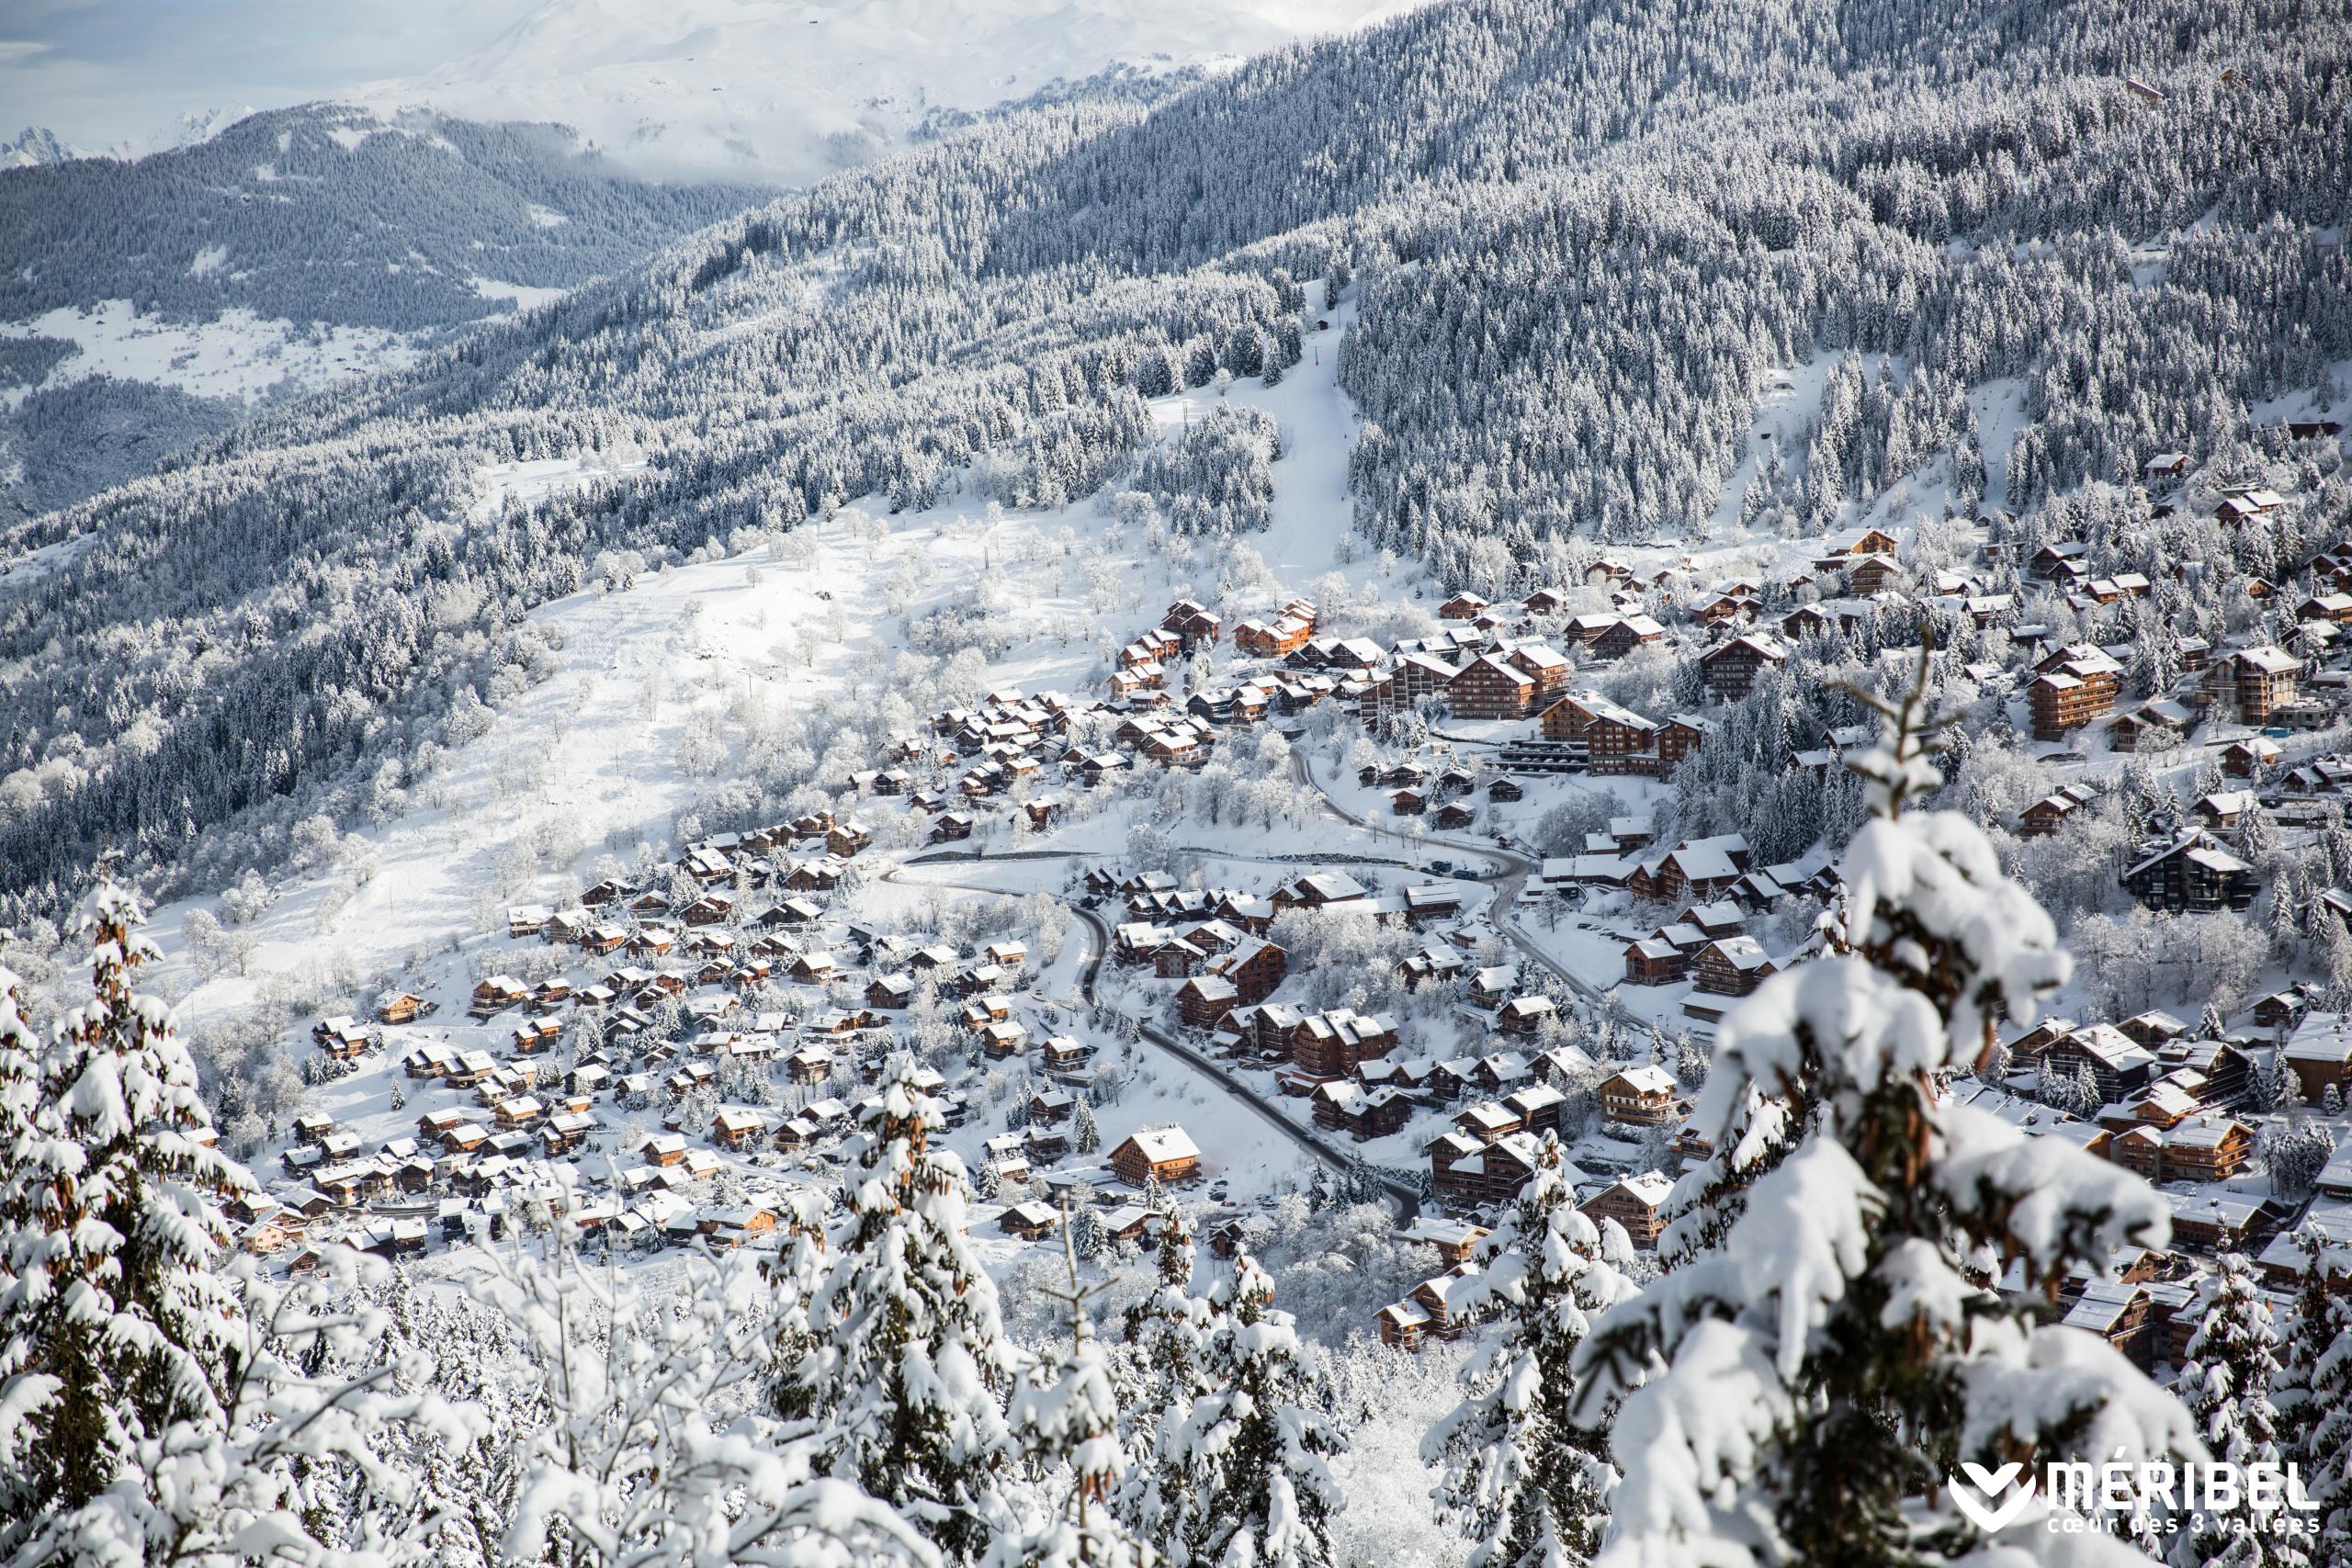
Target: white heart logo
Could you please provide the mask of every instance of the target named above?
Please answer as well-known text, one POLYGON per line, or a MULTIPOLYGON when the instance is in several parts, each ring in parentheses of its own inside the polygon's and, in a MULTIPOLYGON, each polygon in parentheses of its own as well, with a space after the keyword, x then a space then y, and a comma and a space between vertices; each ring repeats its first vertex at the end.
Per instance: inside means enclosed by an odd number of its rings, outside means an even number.
POLYGON ((1996 1533, 2016 1520, 2032 1498, 2035 1482, 2029 1474, 2020 1485, 2016 1484, 2023 1465, 2014 1461, 1993 1471, 1972 1461, 1963 1461, 1962 1469, 1974 1484, 1974 1491, 1955 1478, 1951 1486, 1951 1499, 1965 1516, 1988 1534, 1996 1533), (1996 1505, 2005 1492, 2010 1495, 1996 1505))

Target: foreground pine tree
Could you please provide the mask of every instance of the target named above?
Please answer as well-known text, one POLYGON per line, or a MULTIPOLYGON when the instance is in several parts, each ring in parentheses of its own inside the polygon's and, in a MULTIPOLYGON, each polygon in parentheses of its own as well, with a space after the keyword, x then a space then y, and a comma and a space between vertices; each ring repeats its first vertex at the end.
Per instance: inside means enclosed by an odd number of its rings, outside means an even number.
MULTIPOLYGON (((1599 1324, 1577 1359, 1580 1416, 1623 1394, 1611 1448, 1627 1470, 1615 1496, 1607 1564, 1793 1563, 1855 1568, 1962 1559, 1989 1544, 1950 1499, 1956 1466, 2188 1451, 2182 1411, 2102 1339, 2041 1321, 1989 1287, 2006 1271, 2051 1302, 2070 1268, 2102 1269, 2115 1247, 2162 1243, 2166 1211, 2138 1179, 2075 1148, 1939 1099, 1938 1076, 1980 1061, 2000 1020, 2025 1020, 2068 970, 2048 916, 2003 874, 1983 831, 1959 815, 1905 810, 1939 780, 1927 759, 1923 660, 1919 689, 1885 714, 1889 739, 1859 769, 1870 783, 1871 816, 1846 852, 1844 925, 1833 951, 1770 978, 1724 1022, 1698 1117, 1724 1143, 1754 1094, 1810 1104, 1811 1123, 1787 1156, 1752 1186, 1721 1247, 1665 1276, 1599 1324)), ((2135 1561, 2123 1542, 2043 1530, 2040 1498, 2000 1539, 2018 1562, 2111 1554, 2135 1561)))
POLYGON ((433 1396, 393 1394, 396 1369, 379 1358, 384 1314, 352 1300, 361 1260, 333 1253, 321 1277, 281 1286, 264 1279, 251 1259, 228 1252, 220 1200, 252 1187, 250 1176, 215 1150, 193 1063, 164 1003, 135 989, 136 974, 156 953, 138 932, 142 912, 131 892, 104 876, 83 928, 92 943, 92 998, 65 1016, 36 1061, 13 976, 0 971, 0 1555, 17 1568, 51 1563, 130 1565, 223 1561, 380 1562, 394 1554, 414 1480, 380 1460, 390 1429, 420 1423, 463 1437, 475 1423, 433 1396))
MULTIPOLYGON (((235 1303, 214 1273, 227 1235, 217 1207, 251 1182, 212 1146, 192 1060, 174 1035, 168 1009, 132 989, 137 970, 157 954, 135 931, 141 916, 130 893, 109 882, 99 890, 85 929, 92 942, 92 999, 63 1020, 34 1073, 35 1115, 14 1130, 18 1143, 6 1163, 5 1285, 0 1285, 0 1365, 24 1406, 10 1434, 14 1495, 74 1508, 89 1503, 134 1463, 139 1443, 180 1423, 220 1426, 234 1341, 231 1326, 235 1303)), ((11 998, 1 1027, 21 1053, 26 1032, 11 998)))
POLYGON ((1001 1534, 988 1559, 989 1568, 1150 1568, 1158 1555, 1126 1529, 1111 1506, 1126 1463, 1118 1431, 1118 1404, 1111 1368, 1097 1341, 1086 1304, 1092 1292, 1080 1283, 1076 1251, 1066 1223, 1063 1228, 1069 1286, 1056 1295, 1068 1312, 1069 1344, 1033 1363, 1010 1404, 1009 1424, 1025 1458, 1046 1482, 1046 1495, 1041 1515, 1024 1529, 1001 1534))
POLYGON ((2352 1253, 2329 1242, 2316 1228, 2307 1228, 2297 1239, 2306 1256, 2290 1332, 2284 1347, 2274 1395, 2279 1445, 2285 1458, 2295 1464, 2304 1491, 2315 1506, 2316 1533, 2300 1543, 2313 1568, 2352 1568, 2352 1300, 2330 1287, 2352 1268, 2352 1253))
MULTIPOLYGON (((511 1322, 529 1375, 523 1392, 546 1419, 511 1440, 519 1485, 491 1562, 558 1562, 568 1568, 653 1568, 657 1564, 703 1562, 784 1568, 838 1563, 931 1565, 936 1560, 928 1541, 897 1513, 848 1480, 817 1475, 814 1440, 729 1419, 754 1404, 768 1370, 767 1336, 757 1309, 763 1280, 744 1259, 689 1258, 676 1291, 654 1297, 617 1271, 584 1265, 559 1224, 544 1256, 486 1254, 495 1271, 478 1287, 479 1301, 511 1322)), ((463 1548, 471 1533, 471 1520, 451 1518, 436 1545, 463 1548)))
MULTIPOLYGON (((2276 1464, 2281 1460, 2271 1391, 2280 1375, 2276 1328, 2259 1282, 2245 1257, 2232 1254, 2200 1281, 2196 1307, 2199 1317, 2177 1391, 2211 1459, 2242 1466, 2259 1461, 2276 1464)), ((2171 1539, 2168 1559, 2177 1568, 2281 1568, 2308 1561, 2298 1537, 2238 1528, 2256 1517, 2250 1509, 2245 1514, 2187 1517, 2171 1539)))
POLYGON ((1207 1392, 1202 1369, 1212 1315, 1208 1303, 1193 1293, 1194 1258, 1193 1227, 1160 1194, 1152 1208, 1160 1222, 1156 1248, 1156 1284, 1152 1292, 1127 1310, 1116 1368, 1122 1406, 1131 1414, 1123 1436, 1128 1457, 1125 1476, 1114 1499, 1121 1517, 1140 1537, 1157 1542, 1170 1557, 1185 1558, 1189 1544, 1179 1540, 1189 1484, 1177 1438, 1195 1399, 1207 1392))
POLYGON ((997 1481, 1010 1447, 1001 1396, 1019 1361, 1000 1321, 995 1289, 965 1236, 967 1191, 961 1161, 929 1142, 942 1120, 938 1105, 913 1087, 911 1060, 899 1060, 866 1114, 857 1174, 850 1184, 851 1225, 807 1305, 807 1353, 779 1368, 774 1398, 778 1414, 809 1424, 820 1443, 820 1469, 893 1504, 951 1558, 976 1559, 1004 1521, 997 1481))
POLYGON ((1454 1298, 1464 1314, 1499 1313, 1500 1330, 1462 1372, 1470 1395, 1429 1432, 1423 1457, 1445 1470, 1436 1495, 1440 1515, 1459 1523, 1474 1544, 1468 1568, 1555 1568, 1589 1562, 1600 1545, 1617 1472, 1609 1459, 1608 1412, 1580 1419, 1575 1412, 1574 1353, 1589 1333, 1591 1316, 1638 1293, 1614 1263, 1631 1258, 1631 1247, 1621 1229, 1610 1223, 1612 1259, 1603 1259, 1603 1233, 1576 1208, 1556 1143, 1547 1139, 1538 1173, 1485 1248, 1484 1267, 1454 1298))
POLYGON ((1165 1548, 1179 1564, 1216 1564, 1220 1568, 1328 1568, 1332 1562, 1329 1521, 1345 1500, 1327 1461, 1346 1448, 1344 1434, 1314 1407, 1316 1390, 1299 1358, 1295 1332, 1287 1315, 1272 1309, 1272 1282, 1251 1256, 1240 1251, 1230 1280, 1220 1283, 1209 1302, 1216 1314, 1204 1343, 1203 1380, 1206 1389, 1163 1435, 1163 1457, 1180 1471, 1184 1487, 1165 1548))
POLYGON ((1657 1259, 1662 1268, 1676 1269, 1719 1247, 1746 1207, 1747 1190, 1786 1156, 1804 1121, 1801 1083, 1789 1092, 1767 1093, 1752 1087, 1736 1106, 1724 1134, 1713 1142, 1706 1157, 1679 1179, 1668 1200, 1668 1224, 1657 1241, 1657 1259))

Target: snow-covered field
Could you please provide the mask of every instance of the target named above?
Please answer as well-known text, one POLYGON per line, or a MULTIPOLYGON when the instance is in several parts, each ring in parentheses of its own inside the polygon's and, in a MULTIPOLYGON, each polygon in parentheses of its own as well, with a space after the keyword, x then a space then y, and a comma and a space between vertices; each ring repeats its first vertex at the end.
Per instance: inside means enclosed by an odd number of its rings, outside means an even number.
MULTIPOLYGON (((99 375, 169 387, 196 395, 251 401, 278 388, 308 392, 369 371, 405 367, 422 352, 408 336, 380 329, 307 325, 234 309, 203 322, 175 323, 140 315, 131 300, 113 299, 88 309, 59 308, 29 321, 0 324, 0 337, 47 337, 71 341, 77 348, 51 372, 44 385, 56 386, 99 375)), ((18 398, 34 389, 0 389, 18 398)))
MULTIPOLYGON (((1099 634, 1117 630, 1122 641, 1155 623, 1169 600, 1196 588, 1184 546, 1159 554, 1122 530, 1091 498, 1057 511, 1006 513, 993 527, 968 499, 889 518, 853 509, 797 531, 775 548, 650 574, 617 594, 592 589, 533 613, 560 645, 556 672, 502 708, 489 733, 452 751, 430 803, 389 824, 352 831, 346 859, 371 866, 368 881, 330 914, 348 878, 335 867, 290 880, 256 927, 253 974, 323 963, 368 973, 399 970, 410 957, 475 926, 474 903, 504 853, 557 831, 582 848, 543 883, 583 870, 610 844, 675 843, 675 818, 703 785, 678 766, 679 741, 697 714, 740 738, 739 714, 765 704, 805 705, 838 696, 905 649, 898 621, 946 604, 988 572, 1001 582, 1001 623, 1012 645, 983 672, 988 685, 1090 693, 1102 670, 1099 634)), ((1302 367, 1275 388, 1237 383, 1229 398, 1272 412, 1285 433, 1270 529, 1245 541, 1267 569, 1256 593, 1267 610, 1330 574, 1362 590, 1382 581, 1376 562, 1336 558, 1349 519, 1342 480, 1355 416, 1333 380, 1336 338, 1352 318, 1344 307, 1302 367)), ((474 515, 485 518, 601 471, 578 459, 554 459, 484 470, 474 515)), ((182 966, 174 979, 196 1018, 247 1005, 256 993, 254 976, 198 976, 182 966)), ((1154 404, 1165 429, 1204 415, 1217 395, 1203 389, 1154 404)), ((181 907, 158 914, 168 939, 181 907)))

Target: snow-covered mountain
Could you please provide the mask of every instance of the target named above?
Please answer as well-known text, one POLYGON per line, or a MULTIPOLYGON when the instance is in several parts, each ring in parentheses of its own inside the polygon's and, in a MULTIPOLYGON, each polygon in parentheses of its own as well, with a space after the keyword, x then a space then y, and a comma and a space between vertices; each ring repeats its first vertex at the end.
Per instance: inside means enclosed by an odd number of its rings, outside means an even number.
POLYGON ((1111 73, 1144 75, 1233 61, 1306 35, 1343 31, 1407 7, 1410 0, 1202 0, 1183 6, 1136 6, 1121 0, 685 0, 654 8, 615 0, 551 0, 481 50, 418 78, 370 86, 353 96, 379 108, 423 105, 475 120, 561 121, 634 172, 657 177, 763 178, 804 185, 897 147, 935 113, 973 112, 1111 73))
POLYGON ((66 143, 51 130, 44 127, 27 127, 16 139, 0 144, 0 168, 42 167, 63 163, 85 155, 84 152, 66 143))
POLYGON ((243 103, 184 113, 153 134, 126 139, 106 147, 86 147, 71 144, 47 127, 27 127, 15 140, 0 143, 0 169, 42 167, 89 158, 105 157, 125 161, 204 144, 230 127, 257 112, 253 107, 243 103))
POLYGON ((105 155, 129 159, 199 145, 209 141, 231 127, 259 111, 252 104, 235 103, 183 113, 163 129, 144 137, 127 140, 105 151, 105 155))

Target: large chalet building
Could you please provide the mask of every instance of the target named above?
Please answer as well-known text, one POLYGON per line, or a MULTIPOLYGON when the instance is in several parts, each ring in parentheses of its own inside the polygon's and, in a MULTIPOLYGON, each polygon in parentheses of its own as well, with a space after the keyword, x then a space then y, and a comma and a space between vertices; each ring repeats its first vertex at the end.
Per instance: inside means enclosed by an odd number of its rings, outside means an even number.
POLYGON ((1490 654, 1473 660, 1453 676, 1444 688, 1448 705, 1456 717, 1470 719, 1509 719, 1524 717, 1538 686, 1534 677, 1505 658, 1490 654))
POLYGON ((2034 664, 2036 674, 2027 693, 2035 739, 2049 741, 2063 740, 2071 731, 2103 719, 2111 712, 2120 688, 2121 666, 2101 649, 2086 645, 2074 645, 2054 649, 2034 664))
POLYGON ((2122 872, 2121 880, 2136 899, 2152 909, 2176 913, 2212 913, 2222 909, 2244 910, 2250 908, 2259 889, 2254 867, 2234 854, 2209 832, 2198 829, 2153 849, 2122 872))
POLYGON ((1791 650, 1779 637, 1769 632, 1755 632, 1732 638, 1708 650, 1699 660, 1706 688, 1719 701, 1729 703, 1746 697, 1762 670, 1786 662, 1791 650))
POLYGON ((1595 1093, 1604 1117, 1610 1121, 1638 1126, 1660 1126, 1672 1124, 1682 1113, 1674 1078, 1662 1068, 1653 1064, 1627 1067, 1600 1083, 1595 1093))
POLYGON ((2266 645, 2233 650, 2207 666, 2206 687, 2221 715, 2256 729, 2270 723, 2276 712, 2295 703, 2301 666, 2295 658, 2275 646, 2266 645))
POLYGON ((1665 1207, 1674 1183, 1665 1175, 1655 1171, 1621 1178, 1580 1205, 1580 1212, 1597 1224, 1611 1220, 1623 1227, 1634 1246, 1641 1250, 1654 1250, 1665 1226, 1665 1207))

